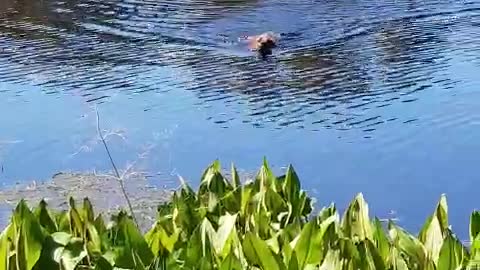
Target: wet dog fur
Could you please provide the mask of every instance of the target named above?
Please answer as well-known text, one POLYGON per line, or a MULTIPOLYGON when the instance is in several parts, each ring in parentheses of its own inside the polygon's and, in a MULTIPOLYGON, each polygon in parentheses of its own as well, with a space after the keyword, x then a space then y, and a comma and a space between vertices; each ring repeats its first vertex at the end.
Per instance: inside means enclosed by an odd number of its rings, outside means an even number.
POLYGON ((250 50, 258 52, 260 55, 264 57, 272 54, 272 49, 277 47, 278 39, 279 39, 278 35, 277 35, 272 32, 268 32, 253 36, 246 37, 249 42, 249 46, 250 50))

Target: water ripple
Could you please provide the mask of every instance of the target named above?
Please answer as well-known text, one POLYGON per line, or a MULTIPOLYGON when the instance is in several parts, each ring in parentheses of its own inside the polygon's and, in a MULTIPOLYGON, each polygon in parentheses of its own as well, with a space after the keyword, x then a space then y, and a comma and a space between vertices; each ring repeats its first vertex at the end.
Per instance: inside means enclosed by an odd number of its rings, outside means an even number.
POLYGON ((479 66, 480 43, 476 38, 480 32, 478 11, 480 7, 477 3, 440 2, 431 0, 422 5, 406 1, 370 2, 366 3, 346 2, 341 5, 319 0, 289 2, 247 0, 225 1, 197 1, 109 0, 105 1, 83 0, 54 1, 4 0, 0 6, 0 81, 40 85, 51 95, 63 91, 81 93, 86 102, 106 102, 116 91, 132 95, 155 91, 168 91, 166 86, 178 86, 195 94, 202 105, 247 106, 248 110, 237 109, 237 114, 229 116, 212 115, 212 122, 228 126, 229 122, 237 119, 258 126, 288 127, 293 126, 315 130, 317 125, 345 130, 354 128, 369 132, 392 121, 411 121, 400 114, 393 117, 384 115, 380 112, 393 104, 417 103, 423 92, 449 88, 460 82, 447 76, 452 65, 450 55, 453 51, 464 56, 465 60, 479 66), (271 29, 285 34, 274 56, 264 61, 254 57, 235 39, 242 35, 271 29), (287 22, 300 14, 303 20, 295 24, 287 22), (172 73, 161 72, 166 66, 172 73), (265 23, 270 29, 259 28, 265 23), (347 113, 338 119, 338 113, 347 113))

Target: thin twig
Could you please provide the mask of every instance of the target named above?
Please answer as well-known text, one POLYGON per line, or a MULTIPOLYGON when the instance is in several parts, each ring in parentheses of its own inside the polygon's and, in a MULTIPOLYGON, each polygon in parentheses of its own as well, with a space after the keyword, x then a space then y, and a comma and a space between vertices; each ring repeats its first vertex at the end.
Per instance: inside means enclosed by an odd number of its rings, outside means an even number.
POLYGON ((100 126, 100 119, 99 114, 97 108, 95 108, 96 114, 97 124, 97 128, 98 134, 103 144, 109 158, 114 171, 120 185, 120 187, 124 196, 126 200, 130 211, 137 228, 139 228, 139 226, 133 210, 133 208, 127 193, 122 179, 114 162, 111 154, 104 138, 101 131, 100 126))

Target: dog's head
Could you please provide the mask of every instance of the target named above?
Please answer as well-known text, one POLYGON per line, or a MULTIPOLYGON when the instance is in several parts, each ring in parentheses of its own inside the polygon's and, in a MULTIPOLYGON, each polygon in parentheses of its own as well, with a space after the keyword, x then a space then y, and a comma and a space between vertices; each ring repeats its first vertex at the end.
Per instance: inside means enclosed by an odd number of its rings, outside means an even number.
POLYGON ((271 48, 269 49, 276 47, 276 43, 277 41, 275 37, 273 35, 269 34, 263 34, 259 36, 258 36, 256 40, 256 41, 259 45, 259 48, 271 48))
POLYGON ((264 33, 262 34, 251 38, 251 42, 250 47, 258 52, 263 55, 268 55, 272 53, 272 49, 276 47, 278 39, 277 38, 274 34, 270 33, 264 33))

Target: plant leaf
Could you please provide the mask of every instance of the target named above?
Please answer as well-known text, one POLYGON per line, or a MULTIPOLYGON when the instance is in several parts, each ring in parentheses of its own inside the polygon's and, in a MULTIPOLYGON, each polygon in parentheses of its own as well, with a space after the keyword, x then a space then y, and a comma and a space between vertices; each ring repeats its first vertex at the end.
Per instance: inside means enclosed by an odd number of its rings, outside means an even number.
POLYGON ((38 219, 41 225, 50 233, 52 233, 58 231, 58 227, 53 216, 47 208, 47 203, 42 199, 39 204, 35 211, 35 215, 38 219))
POLYGON ((470 224, 469 229, 470 237, 470 241, 473 242, 474 240, 480 232, 480 211, 473 211, 470 218, 470 224))
POLYGON ((423 245, 419 240, 399 227, 390 222, 389 225, 390 234, 393 241, 394 246, 400 251, 406 254, 409 258, 408 265, 409 263, 409 268, 414 269, 419 266, 423 265, 427 265, 427 259, 423 245))
POLYGON ((238 237, 237 237, 235 224, 237 219, 237 214, 231 215, 227 212, 225 216, 220 217, 219 224, 220 226, 216 234, 215 233, 214 245, 216 253, 223 257, 227 256, 232 247, 236 247, 236 242, 238 242, 238 237))
POLYGON ((373 229, 373 240, 380 256, 381 256, 384 262, 386 262, 389 256, 390 248, 391 245, 379 219, 375 217, 373 224, 372 223, 373 229))
POLYGON ((298 270, 300 269, 298 263, 297 257, 295 251, 292 251, 292 253, 291 257, 289 261, 288 268, 288 270, 298 270))
POLYGON ((423 244, 427 252, 426 255, 434 261, 438 261, 438 257, 442 246, 444 236, 444 232, 448 229, 448 209, 445 195, 443 193, 433 214, 428 218, 425 224, 419 234, 419 239, 423 244))
POLYGON ((229 253, 226 257, 221 264, 219 268, 221 270, 243 270, 244 268, 242 266, 240 261, 235 256, 233 253, 229 253))
POLYGON ((72 239, 71 239, 67 246, 65 246, 62 250, 61 259, 61 263, 63 267, 63 269, 68 270, 75 270, 77 265, 83 260, 83 258, 87 256, 87 252, 84 248, 84 244, 82 239, 74 238, 72 239))
POLYGON ((310 263, 320 263, 322 251, 322 235, 319 227, 316 222, 316 220, 312 220, 306 224, 294 244, 294 251, 297 255, 298 267, 303 270, 305 266, 310 263))
POLYGON ((9 224, 3 231, 0 235, 0 270, 6 270, 10 269, 10 250, 13 243, 13 239, 15 239, 15 235, 14 228, 13 224, 9 224))
POLYGON ((256 266, 264 270, 279 270, 280 268, 277 262, 267 244, 252 233, 251 232, 247 232, 243 241, 243 250, 245 254, 246 259, 249 261, 252 266, 256 266))
POLYGON ((16 254, 17 270, 31 270, 34 266, 40 257, 42 246, 45 238, 40 224, 34 215, 28 208, 23 198, 15 210, 16 220, 20 222, 16 241, 15 250, 16 254))
POLYGON ((349 237, 353 239, 357 239, 360 241, 366 238, 373 240, 373 235, 369 218, 369 214, 368 205, 365 201, 362 193, 359 193, 351 203, 345 211, 342 221, 341 226, 344 233, 349 237))
POLYGON ((132 253, 134 251, 139 255, 143 265, 149 265, 152 261, 154 257, 152 252, 147 243, 142 235, 138 230, 136 226, 131 219, 127 217, 125 212, 121 212, 118 216, 118 222, 117 228, 114 228, 115 233, 114 244, 115 242, 115 247, 118 251, 118 253, 115 262, 115 266, 123 268, 135 268, 134 259, 132 253))
POLYGON ((438 266, 437 270, 444 270, 457 269, 461 264, 467 253, 464 247, 458 239, 454 236, 450 230, 447 230, 445 238, 439 254, 438 266))

